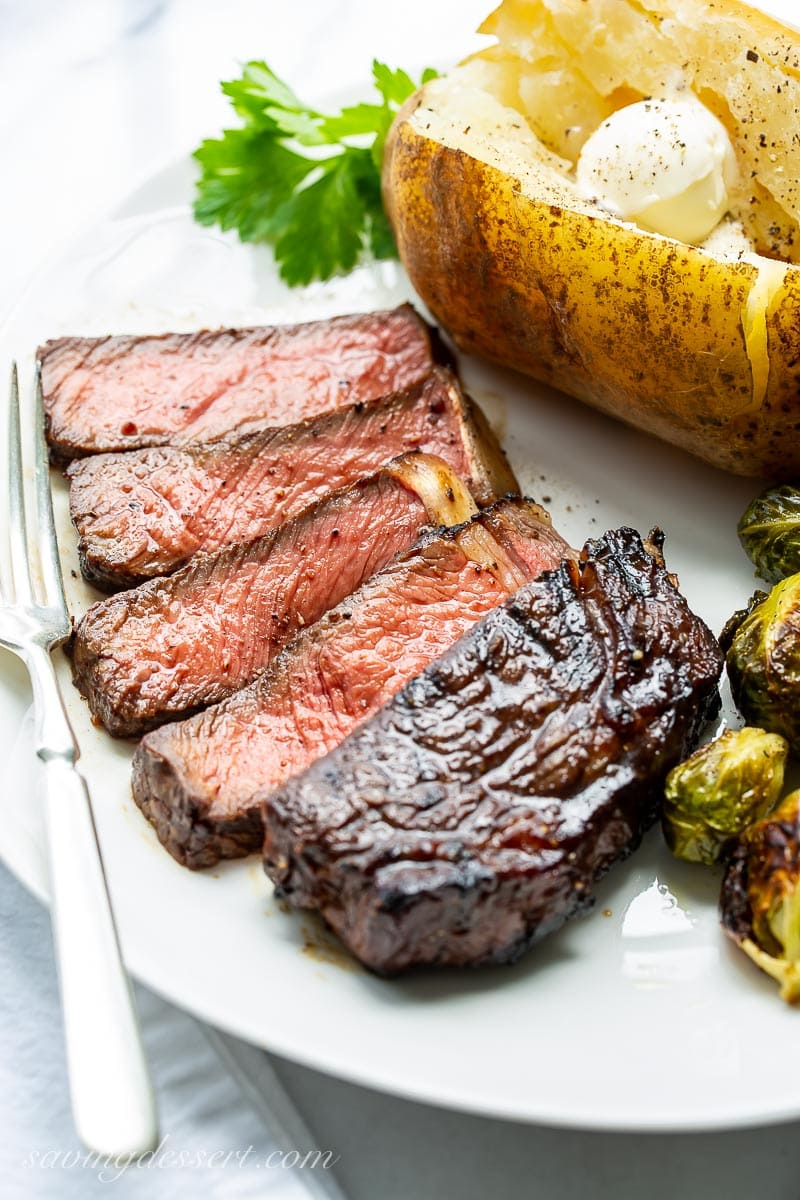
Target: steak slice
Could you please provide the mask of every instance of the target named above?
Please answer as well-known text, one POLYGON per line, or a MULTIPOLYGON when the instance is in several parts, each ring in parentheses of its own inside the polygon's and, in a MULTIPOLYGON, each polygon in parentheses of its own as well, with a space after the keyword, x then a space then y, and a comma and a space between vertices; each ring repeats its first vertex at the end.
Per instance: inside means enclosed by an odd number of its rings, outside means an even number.
POLYGON ((251 539, 276 527, 324 495, 378 469, 395 456, 416 448, 441 457, 460 475, 481 505, 519 488, 494 435, 477 407, 464 396, 453 374, 441 368, 412 389, 366 405, 356 405, 295 426, 261 429, 196 446, 152 448, 140 451, 97 456, 73 463, 69 470, 71 516, 80 536, 79 551, 82 570, 87 580, 110 591, 178 569, 196 552, 251 539))
POLYGON ((540 576, 487 616, 436 662, 432 663, 328 755, 264 798, 266 868, 281 896, 300 908, 316 908, 360 961, 378 972, 394 973, 419 964, 463 965, 510 961, 590 903, 593 884, 615 860, 631 852, 657 812, 665 772, 688 752, 720 705, 717 686, 723 659, 704 622, 694 616, 661 564, 646 552, 637 533, 623 528, 588 544, 580 557, 540 576))
POLYGON ((461 528, 431 532, 415 549, 395 559, 344 602, 294 638, 254 682, 225 701, 189 719, 163 726, 145 736, 133 757, 133 795, 166 847, 183 865, 200 867, 259 849, 264 836, 256 794, 277 786, 334 746, 483 615, 523 583, 571 552, 539 507, 527 501, 502 501, 461 528))
POLYGON ((184 568, 164 580, 155 580, 92 605, 75 630, 71 646, 74 680, 95 718, 112 734, 126 737, 219 701, 250 682, 297 630, 316 621, 400 552, 410 548, 426 525, 456 525, 472 517, 477 508, 462 482, 440 459, 416 453, 400 458, 377 473, 307 508, 297 517, 257 540, 196 557, 184 568))
POLYGON ((435 334, 408 303, 393 310, 343 316, 293 325, 162 334, 149 336, 69 337, 48 341, 39 350, 47 436, 53 461, 61 462, 89 454, 171 443, 177 440, 206 441, 255 420, 275 426, 296 423, 327 410, 368 400, 409 386, 425 377, 435 362, 449 359, 435 334))

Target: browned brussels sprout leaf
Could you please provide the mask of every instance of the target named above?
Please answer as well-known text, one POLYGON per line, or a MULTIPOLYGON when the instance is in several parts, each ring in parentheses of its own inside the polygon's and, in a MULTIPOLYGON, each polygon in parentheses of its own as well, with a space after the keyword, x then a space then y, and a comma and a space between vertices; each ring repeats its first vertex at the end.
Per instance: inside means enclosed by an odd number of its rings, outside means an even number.
POLYGON ((733 852, 723 881, 720 905, 721 922, 725 931, 760 968, 781 984, 781 997, 790 1002, 800 1001, 800 789, 788 795, 771 816, 753 826, 740 837, 733 852))
POLYGON ((741 518, 738 527, 740 541, 760 576, 772 584, 800 571, 800 486, 788 483, 769 488, 751 502, 741 518))
POLYGON ((782 735, 788 740, 793 751, 800 752, 800 574, 795 574, 773 587, 768 596, 747 615, 733 635, 726 657, 726 665, 734 702, 748 723, 782 735))
POLYGON ((765 600, 768 594, 762 590, 756 590, 744 607, 735 611, 725 624, 717 639, 724 654, 728 652, 738 629, 755 608, 765 600))
POLYGON ((672 769, 667 777, 662 823, 665 838, 672 852, 681 859, 711 865, 723 857, 726 846, 749 826, 770 813, 781 797, 788 746, 784 738, 757 728, 746 727, 737 731, 727 730, 713 741, 701 747, 686 760, 672 769))

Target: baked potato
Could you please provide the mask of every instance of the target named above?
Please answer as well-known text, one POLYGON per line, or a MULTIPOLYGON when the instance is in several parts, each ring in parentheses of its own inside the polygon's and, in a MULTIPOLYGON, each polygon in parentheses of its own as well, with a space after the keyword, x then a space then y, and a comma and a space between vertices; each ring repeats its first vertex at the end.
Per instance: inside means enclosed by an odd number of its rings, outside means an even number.
POLYGON ((403 262, 418 294, 459 348, 521 371, 736 474, 786 479, 800 473, 800 33, 735 0, 505 0, 480 28, 496 40, 448 74, 430 81, 407 102, 390 129, 383 160, 383 198, 403 262), (676 96, 690 98, 720 123, 734 155, 720 222, 706 238, 692 241, 658 232, 618 212, 578 183, 581 160, 594 133, 623 108, 676 96))

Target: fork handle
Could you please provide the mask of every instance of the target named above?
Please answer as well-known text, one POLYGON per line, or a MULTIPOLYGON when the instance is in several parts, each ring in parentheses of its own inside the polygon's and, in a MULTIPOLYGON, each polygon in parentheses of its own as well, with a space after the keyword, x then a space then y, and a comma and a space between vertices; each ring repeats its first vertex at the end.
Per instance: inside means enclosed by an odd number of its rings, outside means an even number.
POLYGON ((158 1137, 155 1102, 140 1038, 131 985, 123 965, 86 782, 71 760, 62 756, 41 757, 41 784, 47 821, 52 922, 61 993, 73 1115, 78 1135, 87 1147, 105 1156, 135 1156, 155 1147, 158 1137))

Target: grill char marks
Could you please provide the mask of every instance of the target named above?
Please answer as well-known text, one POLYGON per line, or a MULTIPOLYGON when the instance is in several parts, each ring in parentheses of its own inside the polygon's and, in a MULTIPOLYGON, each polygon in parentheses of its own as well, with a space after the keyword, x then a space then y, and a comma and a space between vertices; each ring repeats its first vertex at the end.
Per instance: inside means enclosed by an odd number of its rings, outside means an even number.
POLYGON ((480 505, 519 487, 495 438, 477 407, 463 395, 453 374, 439 368, 412 389, 370 404, 353 406, 295 426, 254 430, 198 446, 160 447, 83 459, 69 467, 71 516, 79 534, 80 565, 87 580, 109 591, 130 586, 181 567, 193 554, 252 539, 281 524, 324 495, 377 470, 394 456, 416 449, 440 456, 464 479, 480 505))
POLYGON ((54 462, 62 462, 89 454, 185 441, 206 441, 255 420, 275 426, 294 423, 334 408, 369 400, 420 382, 436 362, 448 358, 435 335, 409 304, 393 310, 345 316, 295 325, 202 331, 188 334, 56 339, 39 348, 48 440, 54 462))
POLYGON ((265 788, 266 868, 281 894, 295 906, 318 909, 355 955, 374 970, 391 974, 419 964, 461 965, 512 961, 533 943, 590 903, 592 884, 613 862, 633 849, 655 814, 664 773, 693 747, 704 724, 718 709, 719 648, 704 624, 692 614, 661 565, 647 554, 634 531, 620 530, 589 544, 581 559, 544 574, 490 614, 327 756, 274 792, 265 788))
POLYGON ((461 483, 439 459, 414 454, 340 492, 331 495, 264 537, 193 559, 186 567, 163 580, 155 580, 93 605, 75 629, 71 647, 75 684, 88 700, 91 713, 115 736, 130 736, 219 701, 251 681, 296 631, 318 619, 400 552, 411 547, 426 524, 457 523, 472 516, 476 507, 461 483))
POLYGON ((333 747, 509 593, 536 574, 571 553, 538 506, 522 501, 505 501, 460 529, 432 532, 411 552, 397 558, 343 603, 297 635, 250 686, 193 718, 165 726, 145 736, 133 759, 134 796, 168 850, 186 866, 201 867, 259 849, 263 835, 256 792, 279 785, 333 747), (518 549, 523 538, 529 543, 523 558, 518 549))

